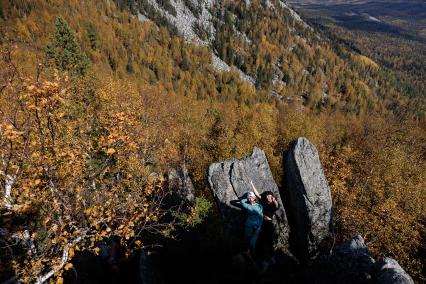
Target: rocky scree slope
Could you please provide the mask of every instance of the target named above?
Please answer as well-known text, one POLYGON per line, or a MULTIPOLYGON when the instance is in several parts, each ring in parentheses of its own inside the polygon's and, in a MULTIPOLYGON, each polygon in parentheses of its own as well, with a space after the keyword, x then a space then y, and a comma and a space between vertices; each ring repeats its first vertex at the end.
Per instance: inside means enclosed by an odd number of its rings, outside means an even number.
MULTIPOLYGON (((211 45, 214 41, 216 37, 216 30, 213 22, 217 20, 214 7, 221 1, 213 0, 137 0, 132 4, 139 18, 142 21, 151 20, 154 11, 163 17, 163 19, 169 21, 184 38, 199 45, 211 45)), ((269 0, 264 3, 268 8, 275 9, 283 9, 302 27, 314 31, 285 1, 279 0, 277 7, 269 0)), ((215 49, 212 53, 213 67, 218 71, 222 72, 232 70, 230 66, 218 56, 218 53, 215 49)), ((255 78, 243 72, 235 66, 231 66, 238 71, 242 79, 253 85, 255 84, 255 78)), ((253 42, 247 35, 237 31, 235 26, 233 26, 237 33, 244 38, 247 43, 253 42)), ((292 25, 291 29, 296 33, 296 27, 292 25)), ((245 1, 247 5, 250 5, 250 1, 245 1)))
MULTIPOLYGON (((180 34, 187 40, 196 44, 211 47, 212 65, 218 72, 237 71, 242 79, 258 89, 266 89, 271 96, 285 103, 302 102, 312 95, 308 81, 314 80, 314 72, 323 77, 320 81, 326 81, 327 71, 319 66, 317 62, 308 62, 306 54, 316 53, 321 46, 325 46, 320 37, 285 1, 278 0, 270 1, 241 1, 231 2, 212 0, 137 0, 126 2, 115 0, 121 7, 130 5, 130 11, 143 21, 151 20, 160 25, 166 25, 172 32, 180 34), (252 31, 249 29, 261 29, 254 26, 254 22, 259 23, 259 17, 264 19, 267 26, 269 21, 278 22, 285 30, 285 34, 274 27, 266 26, 266 30, 252 31), (292 97, 285 96, 288 86, 293 85, 301 87, 296 90, 296 95, 292 97), (273 35, 277 32, 276 38, 284 38, 273 42, 268 41, 262 33, 273 35), (296 76, 303 78, 304 82, 297 82, 296 76), (255 15, 252 11, 265 10, 255 15), (295 69, 287 73, 288 68, 295 69)), ((330 91, 330 84, 323 82, 321 86, 321 103, 325 103, 330 91)), ((318 54, 321 64, 331 60, 318 54)))

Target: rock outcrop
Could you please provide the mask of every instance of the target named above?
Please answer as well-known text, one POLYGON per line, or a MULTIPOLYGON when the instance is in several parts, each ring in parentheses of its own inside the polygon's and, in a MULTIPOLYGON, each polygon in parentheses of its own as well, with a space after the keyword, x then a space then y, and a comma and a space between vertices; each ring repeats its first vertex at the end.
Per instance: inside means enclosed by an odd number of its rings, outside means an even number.
MULTIPOLYGON (((377 261, 372 256, 362 237, 358 235, 334 249, 331 254, 325 253, 320 254, 323 243, 330 235, 330 228, 332 220, 332 202, 330 190, 322 168, 316 147, 303 137, 291 142, 284 158, 285 172, 285 186, 280 193, 284 198, 285 211, 277 186, 274 181, 264 151, 255 147, 251 155, 239 160, 234 159, 210 165, 208 176, 209 184, 218 203, 220 212, 233 236, 239 236, 237 231, 242 231, 245 216, 239 208, 233 204, 250 189, 250 179, 261 193, 268 190, 273 192, 279 203, 280 207, 274 219, 276 229, 275 247, 289 249, 300 261, 302 265, 299 271, 289 273, 289 277, 296 283, 366 283, 413 284, 414 282, 395 260, 388 258, 384 258, 377 261)), ((239 254, 233 261, 235 265, 233 272, 246 270, 248 265, 239 254)), ((278 263, 274 268, 281 271, 285 267, 278 263)))
POLYGON ((319 278, 327 280, 323 282, 342 283, 365 283, 371 280, 375 269, 375 261, 371 256, 363 238, 359 234, 353 238, 345 242, 335 249, 333 253, 329 256, 324 256, 319 258, 319 278))
POLYGON ((406 273, 396 260, 389 258, 383 258, 378 261, 376 265, 377 271, 377 279, 376 284, 414 284, 414 282, 410 276, 406 273))
POLYGON ((351 283, 404 284, 415 284, 411 278, 394 259, 384 258, 377 261, 372 257, 366 244, 361 236, 357 236, 337 247, 331 255, 320 257, 315 266, 317 283, 351 283))
POLYGON ((302 261, 313 258, 317 255, 320 245, 329 235, 332 212, 332 202, 331 195, 327 180, 325 178, 317 150, 307 139, 302 137, 290 143, 289 149, 285 157, 285 187, 282 191, 287 211, 292 232, 291 240, 295 255, 302 261))
POLYGON ((265 191, 269 191, 273 192, 279 204, 279 207, 274 216, 273 221, 275 225, 274 244, 276 249, 288 249, 289 228, 286 215, 277 186, 274 180, 264 151, 255 147, 252 154, 240 160, 233 159, 218 163, 211 164, 209 168, 208 177, 209 184, 218 203, 220 212, 226 223, 229 230, 238 235, 242 230, 245 216, 240 208, 234 205, 247 191, 251 191, 250 181, 252 181, 260 194, 265 191))
POLYGON ((177 194, 179 199, 191 204, 195 202, 195 189, 193 184, 189 176, 187 169, 184 167, 176 166, 178 167, 173 167, 169 169, 168 174, 168 181, 169 189, 177 194))

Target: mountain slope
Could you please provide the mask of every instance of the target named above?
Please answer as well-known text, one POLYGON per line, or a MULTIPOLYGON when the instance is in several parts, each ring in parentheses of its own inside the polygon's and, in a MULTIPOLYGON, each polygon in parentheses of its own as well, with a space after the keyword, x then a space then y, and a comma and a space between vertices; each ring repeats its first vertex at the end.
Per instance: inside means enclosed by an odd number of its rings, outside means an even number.
MULTIPOLYGON (((143 75, 144 80, 167 82, 167 89, 183 94, 191 90, 177 87, 176 81, 184 82, 183 76, 170 76, 174 71, 180 73, 193 70, 183 70, 181 63, 193 63, 199 61, 187 58, 188 53, 184 52, 177 57, 172 53, 152 57, 145 51, 152 49, 143 47, 152 44, 135 39, 126 39, 119 33, 129 33, 121 28, 112 26, 116 20, 123 21, 127 10, 134 15, 129 26, 132 30, 136 29, 134 22, 138 18, 150 31, 151 41, 159 41, 155 33, 155 26, 164 27, 173 36, 181 33, 188 42, 192 42, 210 56, 203 53, 203 69, 213 67, 210 78, 221 76, 221 72, 236 71, 241 79, 257 89, 247 93, 257 92, 260 100, 278 99, 282 103, 300 105, 315 110, 343 110, 347 112, 359 114, 366 112, 393 112, 404 116, 408 115, 404 107, 410 101, 386 81, 382 71, 378 66, 365 58, 340 46, 336 47, 327 38, 323 38, 311 28, 292 10, 282 1, 198 1, 166 0, 158 1, 150 0, 124 1, 116 0, 117 5, 123 10, 120 15, 109 3, 106 9, 101 2, 96 4, 107 13, 104 20, 111 16, 115 19, 108 23, 112 32, 100 31, 100 33, 115 37, 116 41, 100 39, 103 49, 90 49, 89 26, 97 28, 91 20, 100 16, 91 16, 72 21, 74 27, 80 26, 79 35, 83 48, 95 62, 102 64, 108 63, 112 72, 143 75), (165 73, 170 75, 159 78, 158 73, 165 73), (165 68, 170 69, 165 72, 158 70, 165 68), (179 67, 174 64, 180 62, 179 67)), ((27 27, 18 21, 19 34, 24 41, 31 41, 35 37, 47 42, 49 13, 39 19, 46 24, 39 26, 27 27)), ((36 1, 32 4, 20 4, 16 2, 2 8, 3 14, 8 14, 11 22, 14 13, 27 13, 40 8, 36 1)), ((204 85, 217 85, 217 80, 199 85, 198 82, 207 80, 207 76, 200 76, 192 82, 196 90, 204 90, 192 95, 204 99, 206 93, 217 97, 224 89, 220 87, 206 91, 204 85)), ((7 42, 7 38, 13 38, 16 31, 8 31, 7 21, 2 29, 2 33, 7 33, 2 42, 7 42)), ((44 6, 44 10, 51 10, 53 15, 56 8, 44 6)), ((228 98, 236 97, 235 92, 232 96, 224 95, 228 98)), ((205 72, 197 69, 198 74, 205 72)), ((168 40, 162 37, 163 43, 168 40)))
POLYGON ((367 63, 358 55, 343 49, 336 50, 323 38, 310 27, 283 1, 191 1, 173 0, 157 1, 153 0, 121 1, 117 0, 118 5, 124 9, 128 9, 136 15, 144 15, 144 19, 151 19, 159 25, 166 25, 172 31, 183 35, 187 41, 193 41, 197 44, 211 48, 213 66, 220 71, 228 71, 230 66, 237 69, 242 79, 253 85, 259 90, 267 91, 274 97, 287 103, 303 104, 312 108, 342 109, 357 113, 388 108, 406 104, 407 99, 396 93, 392 86, 387 85, 377 65, 367 63), (342 78, 352 78, 347 81, 342 78))
MULTIPOLYGON (((115 235, 130 254, 139 249, 137 243, 152 253, 177 233, 155 213, 157 197, 169 190, 163 177, 171 166, 184 165, 194 182, 196 193, 206 208, 211 197, 206 184, 206 169, 211 162, 246 155, 255 145, 265 150, 275 180, 281 185, 282 155, 291 140, 302 135, 317 145, 331 187, 336 210, 336 240, 344 240, 361 231, 375 256, 386 255, 394 257, 417 279, 421 279, 425 210, 424 193, 426 136, 419 120, 401 120, 400 110, 405 111, 406 99, 383 75, 379 64, 308 27, 280 1, 205 1, 201 13, 195 1, 84 1, 46 0, 14 1, 0 1, 0 157, 0 178, 3 206, 0 211, 1 241, 12 245, 0 252, 0 259, 8 271, 0 270, 2 281, 15 273, 24 282, 30 282, 53 269, 61 269, 63 250, 69 247, 98 253, 98 243, 115 235), (193 41, 183 37, 172 17, 174 10, 190 23, 206 18, 192 30, 200 38, 193 41), (245 76, 253 79, 252 83, 241 79, 245 76), (154 226, 148 232, 145 224, 154 226), (155 211, 145 211, 146 205, 155 211)), ((221 236, 214 213, 204 225, 200 253, 219 247, 229 236, 221 236)), ((200 222, 200 216, 182 215, 189 223, 200 222)))

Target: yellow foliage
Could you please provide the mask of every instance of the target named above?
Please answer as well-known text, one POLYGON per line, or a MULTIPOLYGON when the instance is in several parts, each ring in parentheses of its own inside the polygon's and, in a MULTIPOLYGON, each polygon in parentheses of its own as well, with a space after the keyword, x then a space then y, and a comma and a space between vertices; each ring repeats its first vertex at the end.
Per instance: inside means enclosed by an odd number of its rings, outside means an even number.
POLYGON ((64 270, 66 270, 66 271, 72 268, 73 268, 73 267, 72 263, 68 263, 64 266, 64 270))
POLYGON ((379 68, 379 65, 374 61, 370 58, 364 55, 353 55, 356 61, 365 66, 370 66, 377 69, 379 68))

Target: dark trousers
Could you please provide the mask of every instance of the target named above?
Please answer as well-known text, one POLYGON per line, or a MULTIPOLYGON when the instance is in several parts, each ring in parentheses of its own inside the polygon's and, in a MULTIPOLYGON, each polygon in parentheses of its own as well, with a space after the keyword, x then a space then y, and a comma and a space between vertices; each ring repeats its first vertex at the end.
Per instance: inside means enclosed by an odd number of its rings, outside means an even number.
POLYGON ((259 238, 257 249, 258 256, 263 260, 265 260, 270 259, 273 255, 274 250, 273 245, 273 240, 274 226, 272 222, 273 221, 268 221, 264 220, 259 238))

